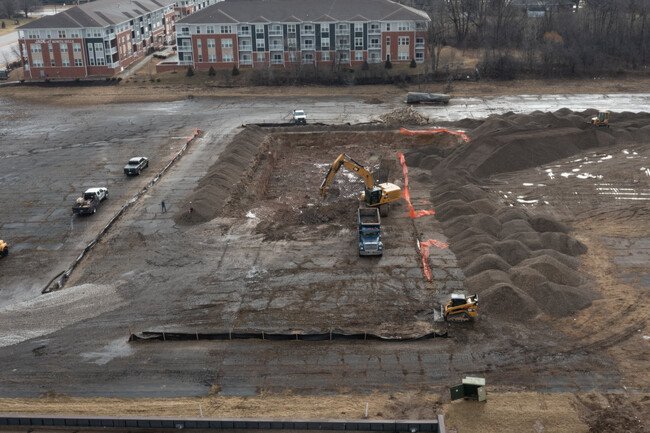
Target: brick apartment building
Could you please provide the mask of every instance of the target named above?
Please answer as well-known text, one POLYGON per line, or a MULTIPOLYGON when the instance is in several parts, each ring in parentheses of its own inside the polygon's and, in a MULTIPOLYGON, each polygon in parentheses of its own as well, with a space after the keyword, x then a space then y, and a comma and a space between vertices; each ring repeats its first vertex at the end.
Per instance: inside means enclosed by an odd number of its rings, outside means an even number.
POLYGON ((297 64, 327 65, 338 64, 357 66, 364 62, 379 63, 388 60, 392 62, 423 62, 425 57, 425 35, 430 18, 425 12, 387 0, 226 0, 207 7, 176 22, 176 34, 178 57, 178 65, 203 70, 211 68, 251 68, 265 66, 289 67, 297 64))
POLYGON ((218 0, 182 0, 177 3, 173 0, 98 0, 76 6, 51 16, 46 16, 18 28, 19 46, 26 78, 36 79, 57 78, 81 78, 93 76, 110 76, 121 71, 139 58, 155 49, 175 43, 175 17, 179 18, 216 2, 218 0))

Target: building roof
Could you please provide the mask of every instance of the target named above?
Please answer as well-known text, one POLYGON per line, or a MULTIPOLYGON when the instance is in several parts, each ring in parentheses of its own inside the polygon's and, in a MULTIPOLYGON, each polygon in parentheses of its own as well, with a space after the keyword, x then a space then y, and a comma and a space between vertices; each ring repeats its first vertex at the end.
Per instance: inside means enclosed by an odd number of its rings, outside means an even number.
POLYGON ((69 28, 102 27, 118 24, 136 17, 174 4, 175 0, 97 0, 89 3, 85 3, 63 11, 57 14, 44 17, 19 27, 19 29, 50 29, 69 28))
POLYGON ((430 19, 425 12, 387 0, 226 0, 214 4, 182 19, 177 23, 190 24, 211 24, 220 23, 220 14, 226 14, 241 23, 249 23, 259 19, 260 15, 272 22, 284 22, 289 17, 296 18, 301 22, 340 21, 356 21, 361 14, 368 21, 395 20, 414 20, 421 21, 430 19))

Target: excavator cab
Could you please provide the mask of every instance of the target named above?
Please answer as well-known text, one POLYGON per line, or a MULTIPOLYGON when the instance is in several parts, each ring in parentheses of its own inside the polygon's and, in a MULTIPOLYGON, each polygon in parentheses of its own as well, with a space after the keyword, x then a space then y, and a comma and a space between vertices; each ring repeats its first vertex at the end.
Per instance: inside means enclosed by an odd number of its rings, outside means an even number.
POLYGON ((477 294, 468 296, 458 293, 453 293, 451 296, 451 300, 445 305, 443 314, 446 321, 453 322, 465 322, 476 318, 478 314, 478 298, 477 294))
POLYGON ((605 127, 609 128, 609 118, 610 112, 608 111, 599 111, 597 116, 592 118, 592 125, 600 127, 605 127))

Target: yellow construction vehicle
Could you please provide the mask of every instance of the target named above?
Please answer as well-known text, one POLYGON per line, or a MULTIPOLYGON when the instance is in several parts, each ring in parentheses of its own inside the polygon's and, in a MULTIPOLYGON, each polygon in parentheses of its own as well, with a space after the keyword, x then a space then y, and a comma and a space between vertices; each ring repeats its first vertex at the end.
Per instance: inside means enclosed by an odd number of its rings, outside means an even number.
POLYGON ((8 255, 9 250, 8 246, 6 242, 0 239, 0 258, 4 257, 8 255))
POLYGON ((334 177, 342 165, 346 167, 363 178, 365 185, 365 190, 361 197, 368 207, 379 207, 380 215, 384 217, 388 215, 388 208, 390 202, 397 200, 401 197, 401 191, 400 187, 391 183, 382 183, 375 185, 373 177, 371 173, 361 165, 345 154, 342 154, 334 161, 320 187, 321 196, 326 197, 326 189, 328 184, 334 177))
POLYGON ((609 128, 609 118, 610 112, 608 111, 599 111, 597 116, 592 118, 591 120, 591 124, 595 126, 601 127, 605 127, 609 128))
POLYGON ((445 320, 451 322, 465 322, 476 318, 478 314, 478 296, 476 295, 465 296, 464 294, 455 293, 451 295, 451 300, 444 307, 443 315, 445 320))

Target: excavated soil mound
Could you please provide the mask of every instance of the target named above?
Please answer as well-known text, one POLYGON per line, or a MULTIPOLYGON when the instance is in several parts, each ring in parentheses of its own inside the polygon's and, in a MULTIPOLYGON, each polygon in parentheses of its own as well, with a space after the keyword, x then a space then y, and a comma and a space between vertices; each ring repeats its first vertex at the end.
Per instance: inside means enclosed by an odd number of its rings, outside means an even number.
POLYGON ((517 240, 513 239, 497 242, 495 242, 492 246, 496 253, 512 266, 514 266, 525 260, 531 256, 530 250, 522 243, 517 240))
POLYGON ((478 258, 465 267, 464 268, 464 272, 466 276, 472 276, 480 273, 484 271, 492 269, 496 269, 506 271, 510 268, 510 265, 501 258, 501 257, 494 254, 487 254, 478 258))
POLYGON ((580 273, 566 266, 550 256, 542 255, 542 256, 531 258, 524 261, 519 265, 534 269, 544 276, 548 280, 555 283, 574 286, 578 286, 586 282, 586 278, 580 273))
POLYGON ((498 236, 501 230, 501 225, 498 220, 488 215, 482 214, 477 214, 475 215, 465 215, 457 217, 451 220, 445 221, 444 226, 448 237, 453 238, 460 233, 464 231, 468 228, 475 228, 496 237, 498 236))
POLYGON ((535 112, 530 114, 507 113, 497 116, 491 116, 480 125, 469 132, 472 141, 461 145, 450 155, 437 165, 436 170, 446 170, 452 172, 466 172, 471 175, 482 178, 495 174, 519 170, 537 166, 570 156, 586 149, 615 145, 617 143, 647 143, 650 139, 650 113, 612 113, 609 120, 615 127, 604 129, 596 128, 590 125, 589 120, 595 113, 593 109, 580 113, 574 113, 567 109, 562 109, 552 113, 535 112))
POLYGON ((507 283, 498 283, 478 293, 481 304, 481 308, 487 315, 494 316, 507 320, 515 322, 521 322, 529 320, 535 317, 540 311, 536 301, 529 295, 517 287, 507 283))
POLYGON ((546 313, 552 316, 559 317, 565 317, 591 305, 593 299, 597 298, 590 290, 583 288, 557 284, 552 282, 544 282, 537 285, 534 290, 527 292, 537 301, 537 305, 546 313))
POLYGON ((399 108, 383 114, 379 116, 382 121, 390 125, 426 125, 429 121, 428 117, 421 114, 409 106, 405 107, 399 108))
POLYGON ((186 225, 204 223, 216 217, 236 189, 241 187, 242 183, 252 176, 262 148, 270 142, 267 134, 257 127, 248 127, 234 138, 224 151, 223 156, 213 165, 199 182, 197 188, 186 198, 186 202, 174 216, 174 221, 178 224, 186 225), (191 206, 192 212, 188 212, 191 206))
POLYGON ((465 288, 471 293, 478 293, 483 291, 486 287, 490 287, 499 283, 503 283, 512 284, 512 280, 506 272, 499 270, 491 269, 482 272, 466 279, 465 284, 465 288))

